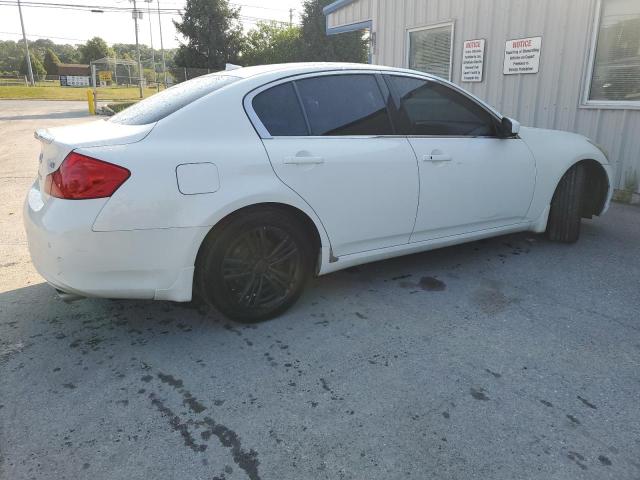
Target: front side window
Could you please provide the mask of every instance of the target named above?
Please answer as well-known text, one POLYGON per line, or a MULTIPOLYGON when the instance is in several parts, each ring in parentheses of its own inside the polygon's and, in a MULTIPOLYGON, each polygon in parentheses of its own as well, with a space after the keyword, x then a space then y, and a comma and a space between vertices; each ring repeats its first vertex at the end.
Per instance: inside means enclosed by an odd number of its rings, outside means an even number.
POLYGON ((636 0, 602 0, 602 7, 599 25, 597 31, 596 49, 588 97, 591 101, 636 102, 640 105, 640 2, 636 0))
POLYGON ((309 78, 296 81, 302 104, 308 119, 312 135, 317 136, 381 135, 392 135, 393 133, 385 102, 375 76, 367 74, 344 74, 309 78))
POLYGON ((405 135, 424 136, 496 136, 496 131, 495 119, 485 109, 465 96, 442 84, 411 77, 393 76, 386 76, 399 102, 399 121, 397 127, 400 133, 405 135))
POLYGON ((443 26, 431 27, 418 30, 410 31, 408 40, 409 44, 408 53, 408 68, 431 74, 446 79, 450 80, 451 76, 451 54, 453 31, 453 24, 448 24, 443 26))

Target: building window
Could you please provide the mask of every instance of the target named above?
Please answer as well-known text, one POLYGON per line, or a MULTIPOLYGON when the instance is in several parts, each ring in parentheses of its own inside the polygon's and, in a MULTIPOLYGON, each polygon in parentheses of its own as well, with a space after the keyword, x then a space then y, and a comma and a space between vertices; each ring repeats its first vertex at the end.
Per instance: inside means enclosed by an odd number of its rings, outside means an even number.
POLYGON ((452 50, 453 36, 453 23, 447 23, 416 29, 408 30, 408 56, 407 63, 409 68, 431 74, 449 80, 451 79, 452 50))
POLYGON ((621 103, 640 106, 640 2, 636 0, 601 0, 599 21, 596 29, 595 54, 593 58, 587 100, 593 104, 604 103, 621 103))

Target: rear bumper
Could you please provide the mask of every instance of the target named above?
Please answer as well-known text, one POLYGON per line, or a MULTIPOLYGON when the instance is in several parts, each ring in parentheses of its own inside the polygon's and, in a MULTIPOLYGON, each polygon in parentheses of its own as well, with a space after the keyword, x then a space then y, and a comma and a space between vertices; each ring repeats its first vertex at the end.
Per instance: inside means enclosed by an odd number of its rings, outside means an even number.
POLYGON ((50 199, 44 204, 38 186, 33 186, 24 205, 24 219, 30 254, 34 265, 40 274, 56 288, 74 295, 112 298, 147 299, 191 301, 194 264, 197 249, 209 229, 205 227, 99 232, 92 231, 92 226, 107 199, 77 201, 50 199))

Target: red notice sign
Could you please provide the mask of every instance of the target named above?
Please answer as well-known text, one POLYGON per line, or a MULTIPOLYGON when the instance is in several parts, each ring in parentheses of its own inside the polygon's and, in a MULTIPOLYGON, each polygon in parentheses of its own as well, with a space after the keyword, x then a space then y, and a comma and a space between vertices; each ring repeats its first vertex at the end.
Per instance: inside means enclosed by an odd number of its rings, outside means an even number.
POLYGON ((533 74, 538 73, 541 53, 542 37, 525 38, 512 40, 508 40, 505 47, 504 66, 503 74, 507 75, 516 74, 533 74))
POLYGON ((483 78, 483 69, 485 45, 485 39, 479 39, 475 40, 466 40, 463 45, 462 66, 462 71, 461 78, 462 82, 482 82, 483 78))

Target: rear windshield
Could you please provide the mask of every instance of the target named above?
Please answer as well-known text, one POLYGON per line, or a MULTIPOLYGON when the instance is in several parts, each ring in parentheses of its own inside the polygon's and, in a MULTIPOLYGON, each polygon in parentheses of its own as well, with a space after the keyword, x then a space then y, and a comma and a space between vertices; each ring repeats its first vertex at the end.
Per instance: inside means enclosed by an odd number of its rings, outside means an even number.
POLYGON ((238 80, 240 78, 227 75, 216 74, 201 76, 181 83, 149 97, 127 108, 110 118, 111 122, 128 125, 143 125, 153 123, 171 114, 198 99, 238 80))

